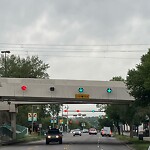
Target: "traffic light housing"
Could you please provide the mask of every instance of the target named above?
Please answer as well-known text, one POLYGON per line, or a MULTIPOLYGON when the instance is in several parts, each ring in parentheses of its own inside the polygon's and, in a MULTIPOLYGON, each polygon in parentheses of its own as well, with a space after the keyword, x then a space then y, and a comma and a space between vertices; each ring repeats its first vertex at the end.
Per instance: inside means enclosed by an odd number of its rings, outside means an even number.
POLYGON ((112 91, 112 89, 111 88, 107 88, 107 93, 111 93, 112 91))
POLYGON ((78 89, 79 93, 83 93, 84 92, 84 88, 81 87, 78 89))
POLYGON ((64 112, 68 112, 67 108, 66 110, 65 108, 64 112))

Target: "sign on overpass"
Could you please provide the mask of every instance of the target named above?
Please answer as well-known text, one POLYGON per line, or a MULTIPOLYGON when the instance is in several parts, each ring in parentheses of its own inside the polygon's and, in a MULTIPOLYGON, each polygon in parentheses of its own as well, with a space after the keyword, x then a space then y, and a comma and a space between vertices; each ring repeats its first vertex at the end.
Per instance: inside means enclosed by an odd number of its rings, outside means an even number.
POLYGON ((0 78, 0 96, 3 101, 13 101, 34 102, 42 102, 59 103, 78 104, 82 103, 89 104, 95 103, 94 104, 102 103, 100 104, 113 103, 129 103, 135 100, 134 99, 134 98, 130 96, 128 91, 124 82, 120 81, 99 81, 77 80, 71 80, 49 79, 43 79, 23 78, 0 78))

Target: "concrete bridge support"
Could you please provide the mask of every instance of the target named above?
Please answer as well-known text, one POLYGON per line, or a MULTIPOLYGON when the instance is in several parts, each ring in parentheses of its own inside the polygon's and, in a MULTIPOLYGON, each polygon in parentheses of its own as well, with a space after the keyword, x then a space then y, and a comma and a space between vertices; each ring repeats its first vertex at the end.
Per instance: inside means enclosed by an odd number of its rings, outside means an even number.
POLYGON ((6 102, 0 102, 0 110, 3 111, 8 111, 10 113, 11 119, 11 129, 13 133, 12 135, 12 139, 15 140, 16 138, 16 113, 18 112, 17 109, 16 105, 11 103, 12 102, 8 102, 4 101, 6 102))
POLYGON ((16 140, 16 112, 11 112, 11 127, 13 134, 12 135, 12 139, 15 140, 16 140))

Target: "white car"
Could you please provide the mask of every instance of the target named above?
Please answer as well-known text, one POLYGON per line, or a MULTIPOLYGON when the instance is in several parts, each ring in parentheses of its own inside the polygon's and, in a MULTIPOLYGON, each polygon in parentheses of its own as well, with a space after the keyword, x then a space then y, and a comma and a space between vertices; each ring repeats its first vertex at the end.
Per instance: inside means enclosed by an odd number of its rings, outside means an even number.
POLYGON ((75 129, 73 132, 73 136, 78 135, 82 136, 81 135, 81 130, 79 129, 75 129))
POLYGON ((90 128, 89 131, 89 135, 94 134, 96 135, 97 134, 97 130, 94 128, 90 128))

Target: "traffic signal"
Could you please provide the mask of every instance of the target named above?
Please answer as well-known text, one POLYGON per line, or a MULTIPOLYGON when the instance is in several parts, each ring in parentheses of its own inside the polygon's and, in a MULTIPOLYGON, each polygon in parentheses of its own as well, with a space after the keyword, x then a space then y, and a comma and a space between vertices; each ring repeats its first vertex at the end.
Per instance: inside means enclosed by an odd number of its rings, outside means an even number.
POLYGON ((20 88, 24 91, 27 90, 27 86, 24 85, 20 88))
POLYGON ((92 110, 92 112, 95 112, 95 110, 92 110))
POLYGON ((76 112, 80 112, 80 110, 76 110, 76 112))
POLYGON ((80 93, 84 92, 84 88, 81 87, 78 89, 79 93, 80 93))
POLYGON ((54 91, 56 89, 54 87, 50 87, 50 91, 54 91))
POLYGON ((64 112, 68 112, 67 108, 65 111, 64 109, 64 112))
POLYGON ((60 121, 60 124, 63 124, 63 119, 58 120, 60 121))
POLYGON ((112 89, 111 88, 107 88, 107 93, 111 93, 112 91, 112 89))

